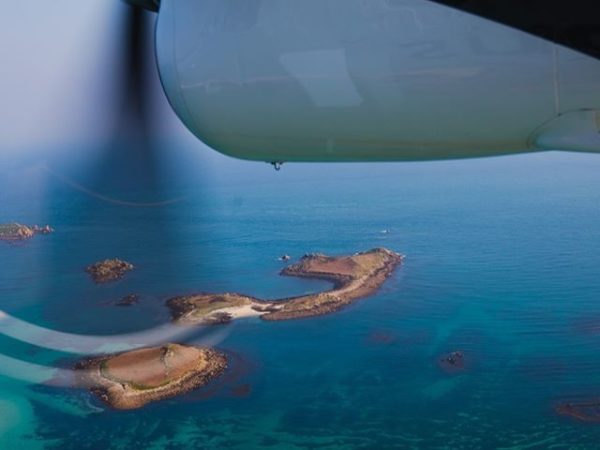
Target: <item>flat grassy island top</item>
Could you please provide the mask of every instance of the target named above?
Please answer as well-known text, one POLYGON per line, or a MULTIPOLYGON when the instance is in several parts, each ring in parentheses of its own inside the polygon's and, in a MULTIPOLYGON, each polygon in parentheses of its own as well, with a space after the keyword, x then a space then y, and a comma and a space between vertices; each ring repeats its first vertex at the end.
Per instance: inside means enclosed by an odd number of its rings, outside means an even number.
POLYGON ((10 223, 8 224, 0 224, 0 241, 21 241, 29 239, 38 234, 51 234, 54 230, 48 225, 41 227, 36 225, 28 226, 17 223, 10 223))
POLYGON ((130 263, 116 258, 114 259, 108 259, 92 264, 85 269, 86 271, 96 283, 104 283, 118 280, 122 278, 126 272, 133 270, 134 266, 130 263))
POLYGON ((200 294, 176 297, 166 301, 174 321, 183 324, 204 324, 225 323, 233 319, 252 316, 259 316, 265 320, 284 320, 322 315, 336 311, 360 298, 373 294, 385 281, 402 261, 402 256, 384 248, 378 248, 348 256, 333 257, 320 254, 305 255, 299 262, 282 270, 282 275, 324 279, 332 282, 334 286, 332 290, 309 295, 279 299, 271 301, 263 300, 237 293, 211 294, 200 294))
POLYGON ((110 355, 87 359, 79 362, 76 366, 79 384, 90 388, 92 392, 115 409, 133 409, 141 407, 150 402, 169 398, 201 386, 218 376, 225 370, 227 363, 224 355, 212 349, 176 344, 168 344, 158 347, 146 348, 110 355))

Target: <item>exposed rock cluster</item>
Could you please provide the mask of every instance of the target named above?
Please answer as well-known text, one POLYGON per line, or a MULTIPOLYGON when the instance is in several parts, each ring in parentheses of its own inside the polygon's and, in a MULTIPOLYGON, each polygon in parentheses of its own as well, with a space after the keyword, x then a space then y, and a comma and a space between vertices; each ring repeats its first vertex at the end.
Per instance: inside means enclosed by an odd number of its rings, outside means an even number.
POLYGON ((122 278, 126 272, 133 270, 134 266, 130 263, 119 259, 107 259, 88 266, 85 270, 92 278, 97 283, 104 283, 118 280, 122 278))
POLYGON ((29 226, 17 223, 10 223, 8 224, 0 224, 0 240, 9 241, 20 241, 29 239, 33 237, 37 234, 42 234, 44 235, 52 233, 54 230, 48 225, 41 227, 37 225, 29 226))

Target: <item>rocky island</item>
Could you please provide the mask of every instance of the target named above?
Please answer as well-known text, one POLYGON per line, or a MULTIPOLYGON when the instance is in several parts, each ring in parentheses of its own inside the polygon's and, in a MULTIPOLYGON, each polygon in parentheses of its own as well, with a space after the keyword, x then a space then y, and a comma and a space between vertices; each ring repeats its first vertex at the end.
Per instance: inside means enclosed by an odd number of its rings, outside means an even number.
POLYGON ((104 283, 114 281, 121 279, 126 272, 133 270, 134 266, 130 263, 119 259, 107 259, 91 265, 86 268, 86 271, 96 283, 104 283))
POLYGON ((11 223, 9 224, 0 224, 0 241, 21 241, 29 239, 38 234, 51 234, 54 230, 48 225, 41 227, 37 225, 28 226, 17 223, 11 223))
POLYGON ((152 402, 172 397, 202 386, 223 373, 227 365, 226 356, 212 349, 176 344, 167 344, 159 347, 146 348, 115 354, 86 359, 77 363, 75 367, 76 379, 79 386, 88 388, 101 399, 112 407, 118 409, 135 409, 152 402))
POLYGON ((286 267, 281 271, 281 275, 322 279, 332 282, 334 286, 332 290, 318 293, 269 301, 235 293, 211 294, 199 294, 175 297, 168 300, 166 305, 170 308, 173 321, 183 324, 210 324, 225 323, 237 318, 259 316, 265 320, 284 320, 316 316, 335 312, 359 299, 370 295, 377 291, 403 259, 401 255, 384 248, 378 248, 348 256, 333 257, 320 254, 307 254, 296 264, 286 267))

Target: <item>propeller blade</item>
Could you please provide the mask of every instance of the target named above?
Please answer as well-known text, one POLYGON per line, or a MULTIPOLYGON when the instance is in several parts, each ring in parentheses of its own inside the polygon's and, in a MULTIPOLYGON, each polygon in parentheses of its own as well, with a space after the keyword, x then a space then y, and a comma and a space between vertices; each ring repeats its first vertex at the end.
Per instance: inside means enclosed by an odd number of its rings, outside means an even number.
POLYGON ((160 0, 125 0, 126 3, 128 3, 133 6, 137 6, 142 7, 148 10, 156 12, 159 10, 160 2, 160 0))

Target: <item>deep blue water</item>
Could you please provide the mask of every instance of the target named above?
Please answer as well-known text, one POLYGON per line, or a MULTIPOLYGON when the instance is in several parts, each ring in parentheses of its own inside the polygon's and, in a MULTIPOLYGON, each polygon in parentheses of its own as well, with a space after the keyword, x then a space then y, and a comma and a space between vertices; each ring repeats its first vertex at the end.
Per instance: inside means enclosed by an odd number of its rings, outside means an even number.
MULTIPOLYGON (((168 321, 164 300, 173 295, 197 291, 237 291, 268 299, 324 289, 328 283, 279 277, 283 252, 298 257, 308 252, 343 254, 384 246, 407 256, 404 263, 379 293, 337 313, 316 318, 273 323, 250 319, 227 326, 216 347, 228 353, 233 364, 224 380, 192 394, 153 404, 136 411, 118 412, 107 409, 84 391, 37 384, 0 375, 0 448, 99 449, 259 448, 280 449, 356 449, 600 448, 600 426, 555 415, 554 405, 566 399, 600 398, 600 157, 594 155, 551 153, 477 160, 403 164, 286 165, 280 173, 265 165, 214 158, 204 166, 195 159, 169 173, 160 183, 160 194, 182 200, 162 207, 133 207, 106 201, 82 192, 36 165, 0 162, 0 222, 49 223, 57 232, 19 245, 0 245, 0 306, 6 313, 41 326, 75 334, 108 335, 152 328, 168 321), (138 269, 114 285, 95 286, 82 270, 88 264, 105 257, 119 257, 133 262, 138 269), (462 350, 470 361, 466 371, 451 376, 438 368, 437 357, 451 350, 462 350), (108 303, 132 292, 141 294, 141 304, 130 308, 115 307, 108 303)), ((153 201, 156 192, 134 182, 113 184, 110 170, 88 175, 82 168, 70 173, 93 191, 118 199, 153 201)), ((69 367, 77 355, 49 350, 0 334, 0 350, 4 356, 39 365, 69 367)), ((217 333, 214 328, 192 336, 198 342, 217 333)), ((66 165, 58 162, 51 170, 59 173, 66 165)))

